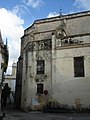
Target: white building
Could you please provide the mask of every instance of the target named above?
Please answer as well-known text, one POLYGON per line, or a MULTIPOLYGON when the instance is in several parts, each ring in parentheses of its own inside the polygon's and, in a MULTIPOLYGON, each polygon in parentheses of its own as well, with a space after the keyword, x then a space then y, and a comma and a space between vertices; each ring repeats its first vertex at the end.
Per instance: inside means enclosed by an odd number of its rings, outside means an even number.
POLYGON ((8 83, 8 85, 11 89, 10 100, 9 98, 8 102, 10 105, 14 105, 15 94, 16 80, 16 75, 17 63, 16 65, 15 61, 13 61, 12 68, 12 74, 9 74, 5 75, 5 78, 3 84, 8 83))
POLYGON ((88 107, 90 104, 90 94, 89 96, 90 90, 90 11, 86 11, 88 12, 75 13, 75 14, 64 15, 56 17, 37 20, 28 28, 24 31, 24 35, 21 39, 21 56, 19 56, 23 59, 19 59, 18 64, 18 71, 20 71, 20 67, 22 68, 21 71, 16 74, 21 76, 20 77, 19 82, 21 86, 22 84, 21 91, 21 108, 25 110, 26 109, 31 108, 32 104, 32 101, 38 101, 41 106, 46 99, 50 100, 51 99, 60 103, 61 104, 73 105, 77 108, 78 106, 82 107, 84 106, 88 107), (43 93, 48 92, 47 96, 43 93))
POLYGON ((16 81, 16 74, 17 64, 14 62, 13 61, 12 68, 12 74, 9 74, 5 75, 5 79, 4 83, 8 83, 8 84, 11 89, 11 91, 15 93, 15 89, 16 81))

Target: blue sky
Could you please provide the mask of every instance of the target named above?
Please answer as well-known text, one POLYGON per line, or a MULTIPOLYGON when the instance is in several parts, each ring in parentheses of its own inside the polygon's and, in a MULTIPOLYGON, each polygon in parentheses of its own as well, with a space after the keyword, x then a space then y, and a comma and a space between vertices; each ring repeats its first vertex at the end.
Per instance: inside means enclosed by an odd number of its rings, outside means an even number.
POLYGON ((13 60, 15 60, 17 61, 20 54, 20 39, 23 34, 24 30, 25 29, 31 25, 35 20, 44 18, 51 17, 59 15, 60 9, 62 9, 62 14, 69 14, 84 11, 90 10, 90 0, 0 0, 0 28, 2 35, 3 40, 5 41, 6 37, 8 39, 9 55, 9 68, 12 64, 13 60))
POLYGON ((33 23, 34 20, 39 19, 46 18, 50 13, 54 14, 58 14, 60 11, 60 9, 62 9, 62 13, 64 14, 68 14, 69 13, 82 11, 90 9, 89 8, 90 0, 0 0, 0 8, 4 8, 9 11, 9 10, 14 13, 19 17, 24 20, 24 25, 23 23, 24 28, 26 28, 32 23, 33 23))

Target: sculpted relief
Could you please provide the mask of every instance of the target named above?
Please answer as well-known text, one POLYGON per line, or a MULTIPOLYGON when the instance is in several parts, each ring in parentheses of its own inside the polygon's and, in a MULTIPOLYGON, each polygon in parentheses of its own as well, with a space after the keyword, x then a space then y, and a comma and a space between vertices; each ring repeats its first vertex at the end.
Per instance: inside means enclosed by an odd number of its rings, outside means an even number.
POLYGON ((30 42, 28 45, 28 51, 32 51, 31 52, 33 51, 42 50, 51 50, 52 46, 52 43, 50 39, 49 40, 35 41, 30 42))
POLYGON ((64 18, 61 22, 61 23, 56 29, 56 37, 60 39, 63 39, 64 36, 67 36, 66 31, 66 20, 64 18))

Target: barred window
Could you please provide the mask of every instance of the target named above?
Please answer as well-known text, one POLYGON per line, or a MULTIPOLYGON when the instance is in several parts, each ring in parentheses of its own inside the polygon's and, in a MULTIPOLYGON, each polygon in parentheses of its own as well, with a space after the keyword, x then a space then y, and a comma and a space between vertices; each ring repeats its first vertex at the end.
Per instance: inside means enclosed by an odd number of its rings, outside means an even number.
POLYGON ((74 57, 74 77, 84 77, 85 76, 84 73, 84 57, 83 56, 81 57, 74 57))
POLYGON ((39 83, 41 84, 37 84, 37 94, 43 94, 43 84, 39 83))
POLYGON ((45 62, 44 60, 38 60, 37 63, 37 74, 44 74, 45 64, 44 66, 45 62))

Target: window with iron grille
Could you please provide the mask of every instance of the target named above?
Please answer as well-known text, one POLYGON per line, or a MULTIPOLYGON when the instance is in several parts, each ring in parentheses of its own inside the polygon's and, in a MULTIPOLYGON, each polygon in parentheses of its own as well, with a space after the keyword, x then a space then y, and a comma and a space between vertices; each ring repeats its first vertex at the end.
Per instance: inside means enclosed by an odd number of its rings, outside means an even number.
POLYGON ((43 60, 38 60, 37 63, 37 74, 44 74, 45 65, 45 61, 43 60))
POLYGON ((39 83, 41 84, 37 84, 37 94, 43 94, 43 84, 39 83))
POLYGON ((84 73, 84 57, 83 56, 81 57, 74 57, 74 77, 84 77, 85 76, 84 73))

